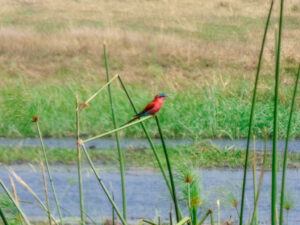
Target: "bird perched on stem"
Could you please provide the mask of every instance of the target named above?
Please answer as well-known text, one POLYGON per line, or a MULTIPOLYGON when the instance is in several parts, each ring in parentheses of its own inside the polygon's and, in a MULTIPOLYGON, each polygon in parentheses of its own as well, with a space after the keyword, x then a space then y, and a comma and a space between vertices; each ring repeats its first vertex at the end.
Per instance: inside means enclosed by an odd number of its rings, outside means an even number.
POLYGON ((139 113, 132 119, 128 121, 125 125, 134 121, 137 119, 138 119, 145 116, 154 115, 160 110, 167 95, 160 93, 161 94, 157 94, 153 100, 139 113))

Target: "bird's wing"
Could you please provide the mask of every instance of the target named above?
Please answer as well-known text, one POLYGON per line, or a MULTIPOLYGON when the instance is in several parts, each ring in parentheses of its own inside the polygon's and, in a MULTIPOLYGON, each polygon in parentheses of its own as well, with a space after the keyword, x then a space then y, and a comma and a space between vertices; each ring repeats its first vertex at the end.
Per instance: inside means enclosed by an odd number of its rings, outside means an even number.
POLYGON ((142 111, 137 115, 140 115, 152 109, 155 105, 155 104, 153 101, 149 103, 143 110, 144 111, 142 111))

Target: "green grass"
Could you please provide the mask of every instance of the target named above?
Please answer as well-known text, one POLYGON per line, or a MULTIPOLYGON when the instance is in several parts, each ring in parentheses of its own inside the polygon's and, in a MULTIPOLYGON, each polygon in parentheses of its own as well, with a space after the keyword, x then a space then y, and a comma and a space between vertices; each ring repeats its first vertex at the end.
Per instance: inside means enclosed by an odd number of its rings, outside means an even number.
MULTIPOLYGON (((170 157, 175 168, 175 169, 183 163, 194 165, 196 167, 209 168, 220 167, 239 168, 243 167, 245 154, 244 150, 238 150, 228 149, 222 150, 211 146, 203 145, 190 145, 192 146, 174 147, 168 147, 170 157)), ((41 159, 40 149, 36 148, 0 147, 0 164, 39 163, 41 159)), ((146 169, 149 168, 158 168, 151 149, 142 149, 124 148, 124 159, 126 162, 126 169, 134 167, 146 169)), ((76 149, 68 149, 56 148, 47 150, 47 154, 49 163, 54 164, 76 165, 77 160, 76 149)), ((90 149, 89 152, 92 160, 106 166, 117 166, 119 163, 116 149, 110 148, 112 149, 90 149)), ((300 153, 289 153, 288 158, 288 167, 293 168, 300 168, 300 153)), ((257 152, 257 165, 260 166, 262 162, 263 152, 257 152)), ((268 155, 266 165, 269 170, 271 163, 270 155, 268 155)), ((158 153, 159 157, 163 157, 163 151, 161 147, 158 147, 158 153)), ((165 161, 162 166, 166 168, 165 161)))
MULTIPOLYGON (((207 86, 201 89, 191 88, 181 91, 175 91, 169 88, 156 88, 153 92, 142 85, 129 85, 129 91, 139 111, 153 98, 154 94, 163 91, 171 95, 165 102, 160 114, 161 122, 166 138, 199 138, 214 137, 237 138, 246 137, 248 130, 248 123, 250 107, 250 82, 242 79, 231 85, 235 88, 229 90, 216 85, 207 86)), ((105 83, 96 81, 92 84, 85 83, 83 77, 81 82, 72 81, 72 77, 67 83, 53 82, 38 84, 33 88, 30 81, 18 78, 14 82, 8 81, 7 85, 1 87, 0 92, 0 135, 7 137, 32 137, 36 135, 34 127, 30 122, 33 115, 40 115, 41 127, 44 136, 74 136, 75 132, 74 99, 76 91, 79 95, 82 102, 105 83), (100 83, 96 87, 95 83, 100 83)), ((82 112, 81 129, 81 135, 95 135, 112 129, 110 118, 109 102, 106 93, 102 93, 82 112)), ((254 133, 258 137, 262 137, 262 132, 264 125, 271 133, 272 123, 272 112, 273 108, 271 93, 263 90, 258 93, 254 133)), ((116 112, 123 112, 116 115, 117 123, 121 124, 127 122, 134 114, 126 97, 122 90, 114 83, 112 87, 114 94, 114 106, 116 112)), ((290 88, 283 86, 280 94, 283 98, 278 107, 279 113, 278 127, 279 137, 284 137, 288 118, 288 100, 292 93, 290 88)), ((291 136, 300 137, 300 115, 299 106, 297 102, 293 121, 294 125, 291 131, 291 136)), ((139 125, 120 131, 120 137, 144 137, 139 125)), ((151 119, 145 123, 152 137, 159 136, 154 126, 155 121, 151 119)), ((265 82, 269 82, 269 76, 264 76, 265 82)))

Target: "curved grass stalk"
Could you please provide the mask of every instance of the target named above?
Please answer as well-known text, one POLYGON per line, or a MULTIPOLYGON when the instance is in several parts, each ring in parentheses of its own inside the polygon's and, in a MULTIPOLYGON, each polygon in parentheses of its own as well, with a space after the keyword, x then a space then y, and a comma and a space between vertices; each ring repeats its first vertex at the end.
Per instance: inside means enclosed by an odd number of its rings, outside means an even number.
POLYGON ((242 225, 243 223, 244 204, 245 196, 246 179, 247 175, 247 170, 249 154, 250 141, 252 132, 253 121, 255 105, 256 101, 256 92, 258 84, 259 77, 261 65, 264 49, 267 33, 270 21, 272 11, 273 7, 273 0, 271 2, 271 3, 266 23, 262 42, 259 57, 256 74, 254 87, 253 92, 252 103, 251 108, 249 125, 247 141, 246 153, 244 167, 243 183, 242 188, 241 206, 240 213, 240 219, 239 224, 242 225))
POLYGON ((78 178, 79 189, 80 205, 81 221, 81 225, 84 225, 85 223, 84 204, 83 195, 82 178, 81 157, 80 142, 79 144, 80 136, 80 130, 79 111, 79 105, 78 96, 76 95, 76 129, 77 147, 77 160, 78 178))
POLYGON ((168 153, 164 139, 160 125, 159 121, 157 116, 155 116, 155 118, 159 133, 163 148, 167 164, 169 174, 170 178, 171 185, 173 194, 173 199, 175 207, 175 210, 177 222, 178 222, 181 220, 181 216, 179 212, 179 208, 177 199, 175 186, 173 176, 171 165, 169 158, 168 153))
POLYGON ((184 218, 177 223, 176 225, 182 225, 186 223, 189 224, 191 222, 191 218, 190 217, 186 217, 184 218))
POLYGON ((105 136, 116 132, 131 126, 136 124, 139 123, 140 123, 152 117, 153 116, 147 116, 140 119, 139 119, 131 123, 125 125, 116 129, 111 130, 102 134, 95 136, 81 141, 84 143, 86 143, 94 140, 105 136))
POLYGON ((81 140, 80 143, 82 144, 82 148, 91 167, 99 183, 108 199, 114 208, 123 225, 127 225, 127 223, 123 216, 122 215, 117 207, 115 202, 113 200, 108 190, 104 184, 102 180, 98 174, 94 165, 92 161, 84 144, 81 140))
POLYGON ((32 225, 31 224, 28 219, 27 217, 19 205, 15 200, 5 185, 2 180, 0 180, 0 184, 6 193, 7 195, 13 203, 23 218, 25 223, 28 225, 32 225))
POLYGON ((85 108, 88 104, 91 101, 101 92, 108 86, 110 86, 110 85, 119 75, 117 74, 111 79, 103 86, 90 97, 84 102, 81 105, 81 109, 85 108))
POLYGON ((153 222, 149 220, 145 219, 141 219, 139 222, 139 225, 143 225, 141 224, 145 223, 153 225, 158 225, 153 222))
POLYGON ((210 217, 211 225, 214 225, 214 217, 213 210, 211 210, 210 217))
POLYGON ((209 208, 206 213, 205 213, 201 219, 197 224, 198 225, 202 225, 203 223, 206 219, 212 212, 211 208, 210 210, 209 208))
POLYGON ((12 168, 8 168, 10 172, 21 185, 26 188, 37 201, 41 207, 45 212, 48 216, 48 213, 50 213, 52 220, 56 225, 57 223, 55 219, 51 213, 49 212, 47 208, 42 201, 38 196, 30 187, 22 178, 18 176, 12 168))
POLYGON ((41 145, 42 151, 43 151, 44 163, 45 163, 48 176, 51 187, 57 210, 60 220, 61 225, 63 225, 63 219, 62 214, 60 209, 60 205, 58 200, 52 176, 49 165, 45 148, 42 135, 39 124, 39 123, 38 119, 35 123, 36 123, 37 128, 41 145))
POLYGON ((5 225, 9 225, 7 220, 5 216, 3 211, 2 210, 0 206, 0 216, 4 224, 5 225))
MULTIPOLYGON (((119 135, 117 131, 115 133, 115 138, 116 140, 118 153, 120 168, 121 179, 122 195, 123 216, 126 221, 127 213, 127 203, 126 198, 125 181, 124 162, 123 152, 121 150, 119 135)), ((109 101, 110 103, 112 120, 114 129, 118 128, 117 127, 117 124, 114 111, 111 87, 109 83, 108 88, 109 101)), ((104 52, 105 66, 107 78, 107 82, 109 82, 109 71, 107 55, 106 50, 106 45, 104 45, 104 52)))
POLYGON ((289 118, 288 124, 286 137, 285 144, 284 156, 283 165, 282 177, 281 186, 281 190, 280 209, 280 225, 283 225, 283 213, 285 196, 285 179, 287 163, 288 147, 290 133, 292 118, 296 96, 298 84, 300 73, 300 66, 299 64, 297 76, 296 78, 294 90, 292 100, 289 118))

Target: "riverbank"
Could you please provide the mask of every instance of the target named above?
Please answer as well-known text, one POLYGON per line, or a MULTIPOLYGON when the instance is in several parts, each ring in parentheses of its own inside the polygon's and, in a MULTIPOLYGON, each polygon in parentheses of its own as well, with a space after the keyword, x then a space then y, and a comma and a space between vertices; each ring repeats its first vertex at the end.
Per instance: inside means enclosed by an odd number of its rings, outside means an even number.
MULTIPOLYGON (((201 168, 211 168, 220 167, 239 168, 243 167, 245 156, 245 150, 228 148, 222 149, 209 145, 195 145, 175 146, 168 147, 170 157, 175 168, 180 165, 186 164, 201 168)), ((8 164, 39 163, 41 160, 41 149, 32 147, 19 148, 17 147, 0 147, 0 164, 8 164)), ((126 168, 152 169, 158 167, 151 148, 123 148, 122 150, 124 155, 126 168)), ((62 164, 71 165, 76 164, 77 157, 76 153, 76 149, 68 148, 54 148, 46 150, 48 159, 51 164, 62 164)), ((90 148, 89 152, 92 159, 101 165, 106 166, 110 165, 113 166, 118 165, 118 156, 116 148, 108 148, 100 149, 90 148)), ((300 168, 300 153, 288 153, 288 168, 300 168)), ((261 165, 263 156, 263 151, 256 151, 256 159, 257 165, 261 165)), ((162 148, 158 146, 158 154, 164 166, 166 167, 162 148)), ((271 151, 268 151, 266 164, 267 168, 270 168, 271 162, 271 151)), ((282 158, 281 156, 282 152, 278 154, 278 159, 282 158)), ((278 164, 283 164, 280 159, 278 164)), ((251 153, 251 159, 253 156, 251 153)))

